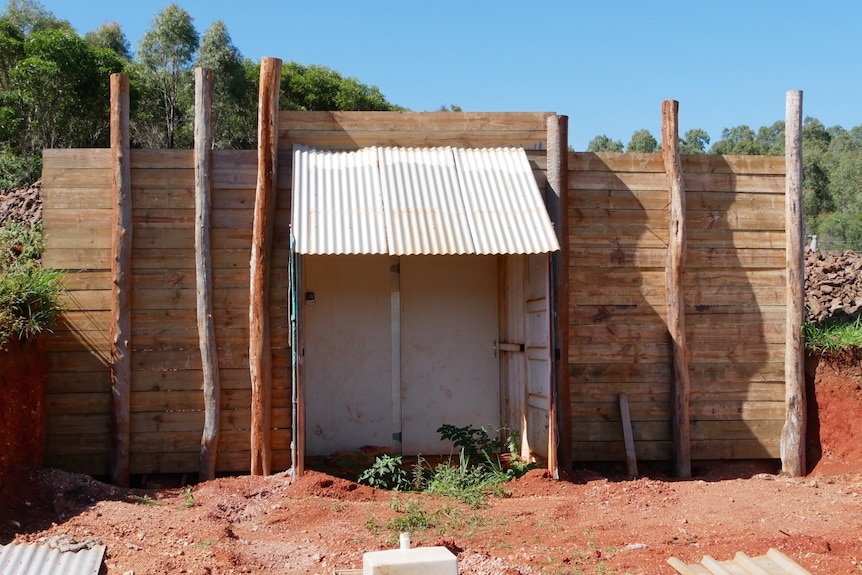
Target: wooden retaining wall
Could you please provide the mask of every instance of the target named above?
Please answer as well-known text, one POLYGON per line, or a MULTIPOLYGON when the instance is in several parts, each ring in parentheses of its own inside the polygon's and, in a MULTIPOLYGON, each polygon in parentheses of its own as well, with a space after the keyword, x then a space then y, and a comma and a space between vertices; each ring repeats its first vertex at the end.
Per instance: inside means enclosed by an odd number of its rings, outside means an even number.
MULTIPOLYGON (((570 282, 569 361, 573 460, 626 460, 617 394, 627 393, 638 459, 671 460, 671 361, 666 320, 665 269, 668 239, 668 193, 661 154, 573 154, 569 157, 569 278, 570 282)), ((694 460, 732 458, 779 458, 779 440, 785 415, 785 310, 784 157, 683 156, 686 195, 687 254, 684 281, 684 297, 691 385, 691 456, 694 460)))
MULTIPOLYGON (((617 394, 628 395, 637 454, 640 459, 671 460, 671 368, 665 310, 669 199, 661 155, 568 153, 569 298, 568 367, 569 414, 573 461, 626 460, 617 394)), ((784 158, 758 157, 686 156, 683 160, 687 205, 688 245, 684 294, 691 380, 691 459, 777 458, 785 411, 785 304, 784 158)), ((198 471, 204 403, 196 313, 194 234, 194 160, 192 150, 131 150, 133 203, 130 474, 198 471)), ((48 355, 46 463, 54 467, 98 475, 109 474, 111 410, 110 352, 111 180, 109 150, 45 150, 43 174, 44 223, 47 241, 45 264, 69 270, 66 309, 55 337, 47 338, 48 355)), ((280 112, 278 188, 270 312, 273 368, 273 471, 290 467, 291 416, 287 273, 292 144, 346 148, 379 145, 525 146, 540 186, 547 186, 546 135, 548 114, 280 112)), ((214 151, 212 161, 213 308, 222 391, 217 472, 246 472, 250 470, 249 266, 257 168, 255 151, 214 151)))
MULTIPOLYGON (((132 250, 131 428, 130 473, 197 472, 203 421, 202 377, 196 315, 194 235, 194 167, 192 150, 133 150, 131 155, 134 234, 132 250)), ((48 427, 46 461, 52 466, 90 474, 107 475, 110 450, 111 388, 109 364, 111 189, 109 150, 45 150, 43 178, 44 227, 47 245, 45 264, 68 269, 65 311, 55 337, 47 338, 49 371, 47 387, 48 427)), ((240 472, 249 470, 250 382, 248 363, 249 267, 257 162, 255 151, 214 151, 212 163, 212 223, 213 301, 222 391, 221 434, 217 471, 240 472)), ((290 396, 287 303, 284 297, 274 298, 270 308, 273 360, 273 463, 281 470, 290 465, 290 396)), ((277 269, 271 276, 272 292, 286 294, 291 166, 286 155, 280 173, 274 255, 277 269)))

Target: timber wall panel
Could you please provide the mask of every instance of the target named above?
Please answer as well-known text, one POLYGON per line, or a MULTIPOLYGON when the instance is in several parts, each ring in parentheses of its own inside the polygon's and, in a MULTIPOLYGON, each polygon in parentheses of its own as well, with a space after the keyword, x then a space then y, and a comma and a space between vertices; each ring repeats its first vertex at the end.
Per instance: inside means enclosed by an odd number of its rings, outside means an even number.
MULTIPOLYGON (((131 150, 133 202, 131 384, 131 473, 197 472, 203 422, 202 374, 197 329, 194 236, 194 158, 191 150, 131 150)), ((64 314, 48 343, 48 459, 57 467, 97 475, 107 475, 110 450, 110 253, 111 189, 108 150, 47 150, 43 170, 46 264, 67 270, 64 314)), ((250 464, 250 379, 248 367, 248 297, 252 215, 257 173, 255 151, 213 151, 212 227, 213 307, 222 391, 220 423, 222 432, 217 465, 218 472, 247 472, 250 464)), ((273 366, 273 469, 290 467, 289 445, 291 436, 287 287, 288 234, 290 199, 290 154, 281 154, 276 226, 271 311, 273 366)))
MULTIPOLYGON (((574 461, 626 459, 617 396, 624 391, 628 397, 638 458, 648 460, 671 460, 671 374, 665 303, 665 270, 668 236, 668 194, 661 155, 571 153, 569 158, 570 342, 568 353, 571 397, 572 447, 574 461)), ((779 440, 784 418, 784 328, 785 319, 784 158, 758 157, 683 156, 686 197, 687 250, 684 295, 691 378, 692 459, 747 458, 779 458, 779 440)))

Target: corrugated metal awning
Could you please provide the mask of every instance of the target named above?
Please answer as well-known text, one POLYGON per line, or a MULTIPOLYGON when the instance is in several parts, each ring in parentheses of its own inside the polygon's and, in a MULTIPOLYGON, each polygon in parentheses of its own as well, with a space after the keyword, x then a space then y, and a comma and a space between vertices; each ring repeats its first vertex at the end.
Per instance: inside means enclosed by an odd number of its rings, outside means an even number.
POLYGON ((559 245, 524 150, 520 148, 495 148, 491 149, 371 147, 355 151, 328 151, 298 147, 294 149, 292 215, 292 225, 298 254, 389 254, 393 255, 498 254, 546 253, 558 250, 559 245))

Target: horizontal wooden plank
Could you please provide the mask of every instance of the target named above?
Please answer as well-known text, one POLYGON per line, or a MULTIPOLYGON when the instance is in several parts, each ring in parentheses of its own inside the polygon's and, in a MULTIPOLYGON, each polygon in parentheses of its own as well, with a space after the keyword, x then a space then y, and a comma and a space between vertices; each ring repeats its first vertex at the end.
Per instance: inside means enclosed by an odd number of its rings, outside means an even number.
MULTIPOLYGON (((729 421, 768 420, 784 419, 785 405, 783 401, 751 401, 738 398, 722 401, 704 401, 692 402, 690 411, 692 420, 712 421, 725 420, 729 421)), ((579 401, 572 404, 571 409, 572 422, 601 421, 619 421, 619 405, 617 401, 594 402, 579 401)), ((670 402, 664 401, 661 396, 649 396, 643 401, 630 401, 631 421, 662 421, 669 420, 670 402)))
MULTIPOLYGON (((169 411, 167 412, 141 412, 132 414, 130 418, 132 430, 136 433, 146 433, 150 434, 159 433, 168 434, 178 432, 193 432, 197 434, 199 443, 204 423, 204 411, 169 411)), ((251 409, 220 409, 219 429, 225 431, 244 431, 247 436, 251 427, 251 409)), ((280 408, 272 409, 271 422, 273 429, 289 429, 291 425, 291 408, 280 408)))
MULTIPOLYGON (((704 461, 744 459, 774 459, 780 457, 778 441, 751 439, 750 440, 692 441, 691 452, 693 463, 704 461)), ((624 442, 581 442, 575 441, 572 445, 572 457, 574 462, 589 462, 626 461, 624 442)), ((635 446, 637 459, 643 461, 670 461, 672 452, 671 442, 649 441, 651 442, 636 442, 635 446)))
MULTIPOLYGON (((772 420, 736 421, 692 421, 690 430, 692 442, 709 441, 743 441, 752 440, 773 442, 779 441, 784 423, 782 418, 772 420)), ((586 422, 573 422, 572 437, 578 441, 605 442, 623 440, 622 424, 619 419, 614 421, 586 422)), ((643 442, 656 441, 663 442, 671 440, 671 422, 667 421, 632 421, 632 433, 635 441, 643 442)))
MULTIPOLYGON (((201 433, 197 431, 177 431, 148 433, 133 430, 131 434, 130 451, 136 455, 177 452, 200 453, 201 433)), ((219 435, 218 450, 219 454, 228 452, 247 451, 251 443, 249 430, 222 430, 219 435)), ((273 429, 270 434, 272 448, 276 450, 289 450, 290 446, 291 433, 290 429, 273 429)))
MULTIPOLYGON (((148 208, 144 209, 133 209, 132 218, 133 224, 136 228, 140 226, 144 227, 193 229, 195 221, 195 213, 193 209, 160 208, 148 208)), ((211 213, 211 224, 213 229, 249 229, 253 223, 253 211, 246 209, 213 209, 211 213)), ((288 229, 290 224, 290 210, 281 208, 276 210, 274 221, 275 229, 288 229)))
MULTIPOLYGON (((167 452, 169 453, 131 454, 130 459, 130 473, 135 474, 180 473, 198 473, 198 454, 194 452, 167 452)), ((219 452, 216 463, 216 473, 248 473, 250 469, 251 454, 250 450, 242 451, 219 452)), ((290 449, 272 451, 272 472, 278 472, 290 468, 290 449)))
POLYGON ((45 170, 43 166, 42 178, 43 190, 48 190, 49 196, 54 188, 89 188, 110 189, 111 183, 111 170, 107 167, 86 167, 74 166, 55 170, 50 168, 45 170))
POLYGON ((51 246, 49 241, 48 246, 42 256, 43 265, 68 271, 79 270, 111 270, 110 250, 102 248, 67 248, 56 246, 51 246))
MULTIPOLYGON (((614 381, 579 381, 573 384, 570 394, 572 403, 613 402, 619 393, 625 393, 635 401, 642 401, 647 398, 660 404, 670 397, 671 385, 669 377, 659 377, 648 379, 633 377, 629 379, 614 381)), ((710 380, 693 380, 691 384, 691 402, 718 403, 736 399, 748 401, 783 401, 785 384, 781 381, 763 382, 733 381, 729 382, 710 380)))
MULTIPOLYGON (((170 250, 177 249, 194 249, 194 227, 171 228, 153 227, 140 227, 135 229, 133 237, 133 247, 139 249, 145 248, 170 250)), ((211 240, 212 256, 214 260, 218 259, 218 250, 225 249, 246 249, 250 252, 252 230, 239 228, 223 229, 216 228, 211 230, 210 234, 211 240)), ((289 234, 288 229, 275 229, 273 235, 273 242, 275 246, 287 246, 289 241, 289 234)))
MULTIPOLYGON (((626 237, 634 237, 647 234, 657 234, 661 237, 666 237, 667 221, 667 213, 663 210, 621 210, 605 208, 588 208, 570 207, 568 220, 570 239, 587 239, 592 235, 602 237, 612 237, 616 234, 626 237)), ((777 210, 738 210, 726 212, 699 210, 686 211, 685 221, 687 230, 700 231, 699 239, 704 238, 704 231, 782 231, 784 227, 784 213, 777 210)))
MULTIPOLYGON (((692 271, 696 268, 739 268, 784 269, 786 263, 784 250, 769 248, 734 249, 730 248, 701 248, 692 246, 687 250, 686 271, 692 271)), ((582 246, 575 242, 570 242, 570 265, 592 265, 596 267, 612 267, 631 266, 664 269, 666 261, 666 249, 661 249, 620 247, 610 250, 604 247, 582 246)))
MULTIPOLYGON (((700 173, 751 174, 782 175, 786 173, 784 156, 744 156, 722 155, 682 155, 683 174, 700 173)), ((569 171, 593 170, 598 171, 631 171, 664 172, 664 164, 660 154, 575 152, 569 153, 568 160, 569 171)))
POLYGON ((78 167, 100 167, 105 169, 109 169, 111 158, 111 150, 108 148, 67 148, 57 149, 47 148, 42 150, 43 169, 54 170, 60 170, 78 167))
POLYGON ((447 131, 491 131, 498 132, 547 130, 547 117, 553 116, 552 112, 402 112, 338 111, 280 111, 278 119, 278 132, 295 130, 314 131, 332 131, 339 130, 350 133, 366 130, 389 132, 394 131, 409 133, 414 132, 447 131))
MULTIPOLYGON (((618 171, 569 171, 568 173, 568 192, 570 198, 577 198, 581 190, 616 190, 634 192, 656 192, 668 190, 664 172, 618 171)), ((712 174, 688 173, 683 175, 686 198, 691 192, 708 193, 725 192, 756 194, 766 194, 784 197, 784 177, 772 175, 754 175, 743 173, 712 174)))
POLYGON ((43 188, 42 192, 43 212, 43 219, 48 218, 49 222, 53 218, 55 212, 66 209, 111 209, 112 191, 109 185, 104 187, 78 188, 63 188, 57 187, 43 188))
POLYGON ((487 147, 518 146, 528 149, 540 150, 546 147, 546 128, 536 130, 500 131, 478 131, 467 129, 438 130, 415 132, 403 132, 381 131, 376 129, 344 131, 340 130, 327 131, 315 130, 303 130, 279 131, 278 149, 292 148, 295 144, 326 149, 356 149, 373 146, 439 147, 443 146, 462 147, 487 147))

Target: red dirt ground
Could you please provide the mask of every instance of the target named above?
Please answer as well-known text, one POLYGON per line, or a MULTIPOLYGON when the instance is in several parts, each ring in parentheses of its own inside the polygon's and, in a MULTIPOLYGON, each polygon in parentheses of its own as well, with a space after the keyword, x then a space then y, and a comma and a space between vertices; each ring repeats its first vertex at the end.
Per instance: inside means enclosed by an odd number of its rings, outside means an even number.
POLYGON ((507 485, 510 497, 488 499, 487 506, 477 510, 455 501, 423 495, 380 491, 313 470, 297 480, 282 473, 268 477, 226 477, 196 485, 188 495, 179 487, 126 490, 100 483, 88 477, 48 469, 10 474, 0 479, 0 543, 36 541, 61 534, 81 540, 94 536, 107 545, 106 575, 267 573, 280 574, 333 574, 336 570, 361 568, 363 552, 398 546, 398 529, 391 520, 425 516, 431 524, 410 534, 414 545, 444 545, 457 554, 462 574, 673 574, 666 558, 675 556, 691 564, 708 555, 720 560, 731 559, 738 550, 755 557, 775 547, 815 574, 862 573, 862 373, 859 354, 846 354, 834 361, 808 364, 816 389, 811 405, 819 440, 808 442, 813 471, 804 479, 776 476, 776 462, 746 462, 694 463, 695 479, 680 481, 665 476, 660 469, 642 468, 643 478, 631 481, 612 469, 576 471, 559 483, 537 470, 507 485))

